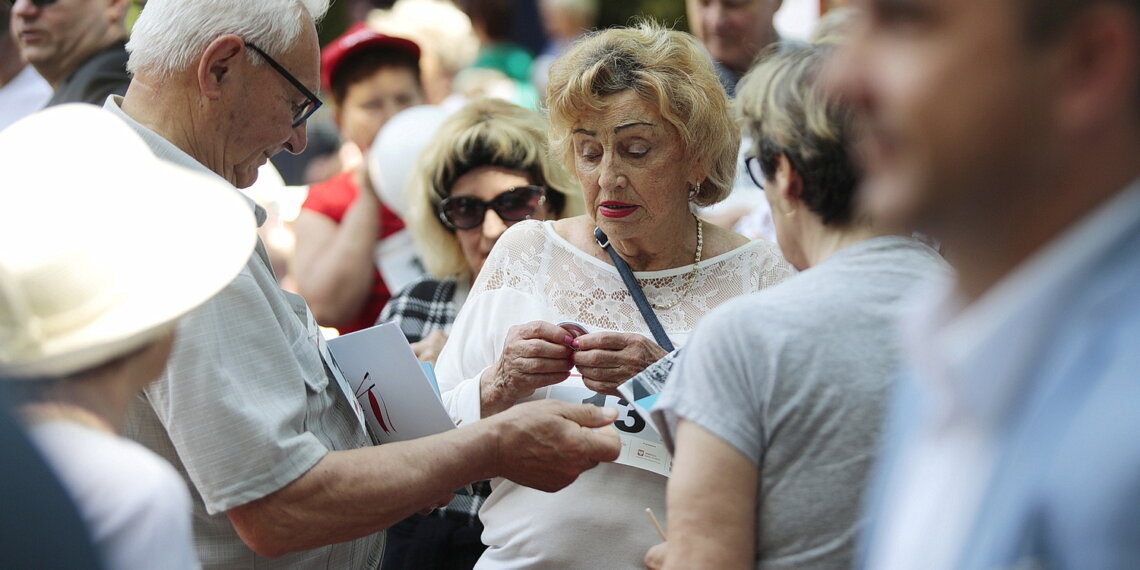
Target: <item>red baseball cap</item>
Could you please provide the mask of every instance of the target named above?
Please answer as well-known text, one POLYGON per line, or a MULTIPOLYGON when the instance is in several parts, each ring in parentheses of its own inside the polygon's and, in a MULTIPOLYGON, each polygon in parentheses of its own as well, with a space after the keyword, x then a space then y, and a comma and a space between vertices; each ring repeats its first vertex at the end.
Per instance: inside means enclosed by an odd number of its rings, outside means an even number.
POLYGON ((400 51, 410 55, 418 62, 421 52, 419 46, 411 40, 379 33, 371 29, 363 22, 358 22, 324 47, 321 53, 321 75, 322 89, 331 90, 331 81, 341 63, 349 56, 362 50, 379 48, 400 51))

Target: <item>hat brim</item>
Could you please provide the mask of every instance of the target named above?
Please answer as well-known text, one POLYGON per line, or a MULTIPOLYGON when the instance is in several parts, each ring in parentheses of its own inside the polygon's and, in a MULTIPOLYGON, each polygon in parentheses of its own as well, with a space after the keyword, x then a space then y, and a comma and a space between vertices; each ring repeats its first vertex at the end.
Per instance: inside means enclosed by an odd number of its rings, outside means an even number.
MULTIPOLYGON (((50 212, 51 236, 27 236, 52 242, 45 247, 69 248, 78 240, 85 251, 97 252, 103 276, 114 280, 113 292, 96 318, 61 331, 40 332, 40 338, 23 353, 0 361, 0 375, 11 377, 60 376, 93 367, 152 341, 155 333, 209 299, 234 280, 248 261, 257 239, 252 204, 233 187, 216 176, 193 171, 158 159, 126 124, 106 111, 86 106, 106 116, 92 119, 88 111, 65 108, 50 124, 64 120, 98 132, 97 145, 107 145, 108 152, 87 145, 85 155, 67 155, 68 166, 35 175, 35 188, 21 193, 5 193, 26 216, 50 212), (106 160, 114 160, 121 168, 108 167, 106 160)), ((14 176, 32 178, 39 161, 26 152, 28 159, 14 176)), ((58 271, 59 279, 84 280, 82 271, 58 271)), ((65 287, 83 287, 81 282, 59 284, 65 287)), ((38 131, 47 126, 41 121, 32 125, 38 131)), ((19 137, 24 128, 5 134, 19 137)), ((0 155, 7 155, 0 143, 0 155)))

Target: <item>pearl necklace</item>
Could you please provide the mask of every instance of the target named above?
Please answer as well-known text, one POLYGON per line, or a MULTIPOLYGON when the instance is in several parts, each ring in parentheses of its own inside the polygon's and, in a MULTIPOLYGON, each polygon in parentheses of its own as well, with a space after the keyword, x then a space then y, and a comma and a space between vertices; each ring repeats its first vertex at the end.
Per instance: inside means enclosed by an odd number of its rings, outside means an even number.
POLYGON ((686 282, 681 293, 672 303, 663 306, 651 303, 652 308, 659 310, 668 310, 674 308, 684 300, 694 285, 699 269, 699 265, 702 258, 703 248, 703 227, 700 219, 694 215, 697 227, 697 243, 694 256, 693 269, 688 273, 686 282))

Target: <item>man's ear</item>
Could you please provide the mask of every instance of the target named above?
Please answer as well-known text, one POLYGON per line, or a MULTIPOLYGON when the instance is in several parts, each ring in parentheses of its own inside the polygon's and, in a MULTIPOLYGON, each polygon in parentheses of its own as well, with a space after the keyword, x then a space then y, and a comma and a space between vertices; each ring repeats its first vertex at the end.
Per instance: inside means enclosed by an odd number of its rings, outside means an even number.
POLYGON ((214 39, 206 48, 198 63, 197 76, 200 92, 209 99, 217 99, 221 97, 222 85, 230 80, 234 67, 245 53, 245 44, 237 35, 227 34, 214 39))
POLYGON ((1058 99, 1061 123, 1072 133, 1079 133, 1090 128, 1099 130, 1130 115, 1135 117, 1138 83, 1140 75, 1140 20, 1133 10, 1120 3, 1101 2, 1086 8, 1068 25, 1068 29, 1061 41, 1061 92, 1058 99))

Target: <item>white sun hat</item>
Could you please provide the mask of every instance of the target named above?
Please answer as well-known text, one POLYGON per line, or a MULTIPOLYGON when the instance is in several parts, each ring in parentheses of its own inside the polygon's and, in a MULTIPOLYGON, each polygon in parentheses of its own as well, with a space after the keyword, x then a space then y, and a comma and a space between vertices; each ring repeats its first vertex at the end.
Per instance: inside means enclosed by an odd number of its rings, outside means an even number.
POLYGON ((109 112, 92 105, 72 104, 45 109, 0 131, 0 378, 18 379, 62 376, 95 367, 146 345, 184 314, 209 299, 234 279, 249 258, 257 236, 251 205, 225 181, 159 160, 129 126, 109 112))

